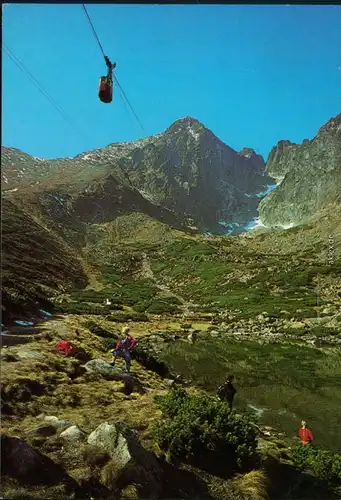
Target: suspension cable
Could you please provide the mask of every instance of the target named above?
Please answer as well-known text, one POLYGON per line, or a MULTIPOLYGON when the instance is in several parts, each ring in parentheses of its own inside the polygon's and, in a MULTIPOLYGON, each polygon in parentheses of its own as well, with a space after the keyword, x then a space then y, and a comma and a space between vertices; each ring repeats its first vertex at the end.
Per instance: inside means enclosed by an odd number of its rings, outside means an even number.
MULTIPOLYGON (((83 9, 87 18, 93 33, 96 39, 102 54, 106 62, 106 56, 102 45, 97 34, 85 4, 82 4, 83 9)), ((121 92, 123 97, 126 101, 134 116, 144 132, 145 132, 145 130, 133 107, 132 106, 125 93, 116 76, 114 74, 113 77, 117 85, 121 92)))
POLYGON ((96 32, 90 17, 86 7, 85 4, 82 4, 83 9, 90 25, 94 35, 97 41, 103 56, 105 59, 105 54, 102 45, 96 32))
POLYGON ((72 126, 83 139, 88 140, 86 136, 79 130, 78 126, 74 120, 70 117, 62 107, 49 93, 27 68, 24 65, 8 46, 3 42, 3 46, 2 49, 4 52, 21 71, 26 74, 33 84, 37 89, 50 103, 62 117, 62 118, 72 126))
POLYGON ((128 105, 129 106, 137 121, 141 127, 144 132, 145 132, 145 130, 142 124, 134 110, 132 106, 122 88, 116 76, 114 75, 113 75, 117 85, 121 92, 128 105))

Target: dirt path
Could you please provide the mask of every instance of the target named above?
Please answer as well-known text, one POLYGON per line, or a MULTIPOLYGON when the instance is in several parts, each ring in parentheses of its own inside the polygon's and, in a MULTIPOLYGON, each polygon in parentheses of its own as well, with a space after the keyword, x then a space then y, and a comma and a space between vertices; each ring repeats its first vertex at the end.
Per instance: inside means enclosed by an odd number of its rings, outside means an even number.
POLYGON ((181 302, 184 315, 188 315, 190 313, 189 309, 189 305, 183 297, 172 292, 167 285, 161 284, 158 282, 151 268, 149 259, 145 253, 142 254, 141 272, 140 276, 143 278, 152 280, 157 288, 168 295, 177 298, 181 302))
POLYGON ((86 290, 91 289, 97 291, 101 291, 104 287, 104 286, 98 279, 98 271, 96 271, 84 258, 83 263, 83 265, 88 277, 89 281, 88 286, 87 284, 86 290))

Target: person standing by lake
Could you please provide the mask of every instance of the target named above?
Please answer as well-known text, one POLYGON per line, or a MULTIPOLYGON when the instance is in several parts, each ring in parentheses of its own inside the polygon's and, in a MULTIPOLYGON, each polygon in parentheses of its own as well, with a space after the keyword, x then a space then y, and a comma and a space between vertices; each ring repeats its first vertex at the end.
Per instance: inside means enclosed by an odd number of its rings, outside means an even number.
POLYGON ((235 375, 231 374, 227 377, 227 381, 218 388, 217 394, 220 399, 227 402, 230 409, 231 410, 232 410, 233 402, 234 397, 237 391, 236 390, 232 383, 234 379, 234 376, 235 375))
POLYGON ((311 443, 314 439, 312 433, 306 424, 305 420, 304 422, 303 420, 301 423, 301 426, 298 431, 298 434, 301 440, 302 445, 312 444, 311 443))

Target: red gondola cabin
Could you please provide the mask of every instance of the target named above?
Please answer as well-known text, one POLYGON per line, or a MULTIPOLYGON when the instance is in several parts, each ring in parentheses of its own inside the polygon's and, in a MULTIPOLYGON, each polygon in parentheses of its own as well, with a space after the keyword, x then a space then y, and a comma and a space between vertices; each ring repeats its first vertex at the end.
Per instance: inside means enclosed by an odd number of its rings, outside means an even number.
POLYGON ((112 80, 106 76, 102 76, 100 79, 99 85, 99 89, 98 94, 101 101, 105 103, 109 103, 112 102, 112 97, 113 91, 112 80))

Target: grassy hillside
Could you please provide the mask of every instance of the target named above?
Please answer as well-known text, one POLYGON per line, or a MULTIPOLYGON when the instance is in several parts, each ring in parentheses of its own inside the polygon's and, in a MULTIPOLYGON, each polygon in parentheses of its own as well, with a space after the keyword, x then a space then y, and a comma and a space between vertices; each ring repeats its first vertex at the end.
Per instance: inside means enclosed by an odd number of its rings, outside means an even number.
MULTIPOLYGON (((308 500, 337 500, 338 496, 328 482, 310 474, 303 474, 293 466, 293 451, 288 446, 295 446, 294 441, 272 433, 270 437, 257 433, 259 462, 253 464, 254 470, 237 474, 229 472, 230 465, 225 456, 220 458, 223 477, 183 462, 163 453, 155 441, 155 435, 166 421, 154 396, 171 396, 168 390, 168 381, 144 366, 135 358, 132 363, 132 375, 142 389, 131 392, 123 381, 106 380, 97 373, 87 374, 79 361, 58 355, 54 347, 55 343, 66 336, 78 346, 83 348, 94 358, 110 361, 111 357, 103 338, 89 330, 89 318, 68 316, 46 323, 43 334, 24 347, 7 348, 2 361, 4 367, 2 381, 2 433, 8 436, 19 436, 40 452, 62 466, 80 486, 77 499, 111 498, 115 500, 146 499, 140 489, 148 485, 132 462, 131 473, 123 485, 117 478, 117 467, 100 449, 89 446, 85 440, 75 440, 70 443, 61 436, 61 431, 71 424, 77 425, 87 435, 104 422, 113 423, 119 421, 132 428, 145 448, 155 453, 165 474, 160 499, 248 500, 308 500), (49 422, 56 417, 67 423, 52 432, 49 422)), ((67 492, 64 483, 50 486, 42 484, 28 486, 4 475, 2 479, 2 493, 9 499, 74 499, 72 492, 67 492)), ((234 343, 230 350, 230 359, 235 360, 238 377, 238 398, 250 398, 252 391, 250 381, 258 381, 267 371, 266 361, 278 363, 278 356, 265 359, 270 350, 263 352, 263 359, 253 360, 254 347, 248 342, 246 357, 254 362, 247 372, 249 379, 242 377, 243 369, 241 348, 234 343)), ((168 353, 170 366, 179 363, 198 374, 206 372, 211 380, 213 372, 206 371, 211 368, 217 376, 216 366, 206 349, 201 355, 204 364, 198 359, 199 349, 182 342, 170 346, 168 353)), ((295 391, 297 382, 306 388, 306 376, 312 365, 308 363, 299 380, 294 379, 299 370, 289 373, 282 356, 277 375, 272 377, 272 384, 279 383, 280 374, 286 369, 291 383, 291 394, 295 391)), ((198 399, 198 407, 187 407, 200 415, 207 407, 199 404, 207 389, 207 379, 202 379, 205 383, 202 388, 188 387, 187 392, 198 399)), ((331 367, 323 367, 322 355, 312 354, 322 377, 327 377, 331 367)), ((151 330, 152 324, 146 325, 144 333, 137 331, 137 323, 132 323, 133 333, 142 346, 147 330, 151 330)), ((249 425, 240 406, 234 419, 236 427, 249 425)), ((301 398, 301 403, 309 404, 304 410, 309 416, 317 406, 301 398)), ((325 462, 315 463, 318 471, 324 471, 325 462)), ((187 425, 190 430, 195 422, 182 420, 181 425, 187 425)), ((220 354, 218 362, 220 368, 224 361, 220 354)), ((92 324, 103 324, 93 317, 92 324)), ((115 323, 111 323, 110 331, 116 330, 115 323)))
MULTIPOLYGON (((281 311, 298 318, 316 316, 318 282, 321 289, 319 306, 324 307, 328 300, 323 301, 323 294, 341 278, 341 261, 338 256, 339 248, 335 246, 333 263, 327 259, 323 261, 319 255, 306 251, 297 252, 293 245, 285 252, 280 240, 286 237, 279 233, 275 236, 271 234, 252 239, 228 237, 211 239, 200 237, 190 237, 167 231, 161 226, 152 224, 150 232, 142 230, 142 226, 131 224, 132 220, 124 219, 104 228, 99 228, 95 234, 89 234, 86 255, 90 256, 106 283, 117 282, 130 276, 130 280, 144 278, 183 298, 191 309, 212 312, 220 310, 232 311, 237 317, 252 317, 265 311, 274 316, 280 315, 281 311), (273 252, 268 251, 271 241, 273 246, 273 252), (127 240, 123 242, 122 231, 127 240)), ((328 299, 333 303, 338 304, 340 299, 339 293, 336 287, 334 296, 328 299)))

